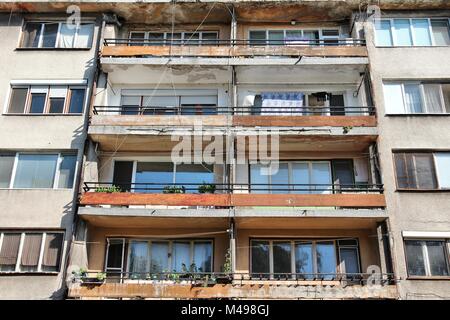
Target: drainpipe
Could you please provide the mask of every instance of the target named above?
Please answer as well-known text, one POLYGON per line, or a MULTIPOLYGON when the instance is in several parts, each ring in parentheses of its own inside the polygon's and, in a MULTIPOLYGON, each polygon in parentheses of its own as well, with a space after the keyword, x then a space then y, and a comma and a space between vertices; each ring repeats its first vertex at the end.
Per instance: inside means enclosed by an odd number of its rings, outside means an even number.
POLYGON ((235 232, 236 234, 235 227, 235 223, 233 218, 231 218, 230 223, 229 233, 230 235, 230 245, 231 265, 231 273, 233 273, 234 274, 236 270, 236 247, 235 232))

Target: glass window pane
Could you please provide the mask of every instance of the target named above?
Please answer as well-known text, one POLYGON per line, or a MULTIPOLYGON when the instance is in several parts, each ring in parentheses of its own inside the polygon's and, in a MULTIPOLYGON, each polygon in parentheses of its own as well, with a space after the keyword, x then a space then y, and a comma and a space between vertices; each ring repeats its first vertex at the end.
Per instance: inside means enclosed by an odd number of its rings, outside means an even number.
POLYGON ((250 31, 249 34, 250 41, 250 45, 265 45, 266 43, 266 31, 250 31))
POLYGON ((26 271, 31 272, 38 271, 38 265, 41 245, 42 239, 42 234, 35 234, 31 233, 25 235, 21 256, 20 271, 26 271))
POLYGON ((25 109, 26 101, 28 92, 28 88, 12 88, 10 105, 9 108, 8 112, 11 113, 19 113, 23 114, 25 109))
POLYGON ((202 44, 206 45, 217 44, 218 44, 218 33, 216 32, 203 32, 202 35, 202 44))
MULTIPOLYGON (((435 159, 437 176, 439 183, 439 187, 447 189, 450 188, 450 153, 446 152, 447 153, 441 152, 439 153, 435 153, 435 159)), ((0 160, 1 162, 1 157, 0 160)))
POLYGON ((40 34, 42 25, 41 23, 27 23, 24 28, 23 35, 22 47, 33 48, 37 48, 39 45, 40 34))
MULTIPOLYGON (((145 40, 145 32, 133 32, 130 34, 130 38, 129 45, 132 46, 142 46, 147 43, 141 42, 141 40, 145 40)), ((149 37, 151 40, 150 34, 149 37)))
POLYGON ((405 104, 407 112, 408 113, 422 113, 423 109, 421 97, 420 86, 416 84, 406 84, 404 85, 405 97, 405 104))
POLYGON ((198 45, 200 42, 200 35, 197 31, 196 33, 185 33, 184 36, 184 44, 187 45, 198 45))
POLYGON ((87 48, 91 46, 93 34, 94 26, 93 24, 80 24, 78 28, 78 32, 75 43, 75 48, 87 48))
POLYGON ((83 111, 84 100, 85 94, 85 89, 71 89, 70 103, 69 106, 69 113, 82 113, 83 111))
POLYGON ((54 114, 60 114, 64 112, 65 98, 50 98, 49 104, 49 111, 47 112, 54 114))
POLYGON ((106 263, 107 269, 112 268, 121 269, 122 267, 123 244, 123 239, 109 239, 108 254, 107 261, 107 265, 106 263))
POLYGON ((384 92, 385 112, 387 114, 404 114, 405 112, 403 98, 402 89, 402 85, 400 84, 388 83, 390 84, 384 84, 383 87, 384 92))
POLYGON ((169 256, 169 243, 167 242, 152 242, 151 251, 151 272, 154 273, 160 273, 169 272, 169 266, 168 262, 169 256))
POLYGON ((280 45, 284 44, 284 31, 274 30, 269 30, 268 33, 269 45, 280 45))
POLYGON ((398 46, 411 46, 412 44, 412 40, 409 19, 394 19, 394 23, 395 41, 395 45, 398 46))
POLYGON ((194 245, 194 263, 197 270, 197 272, 212 272, 212 246, 211 242, 195 242, 194 245))
POLYGON ((332 180, 331 175, 330 164, 327 162, 312 162, 312 179, 311 183, 318 185, 312 188, 312 193, 319 193, 323 194, 332 192, 331 182, 332 180))
POLYGON ((185 272, 190 270, 191 266, 190 251, 190 247, 191 247, 189 242, 182 242, 176 241, 178 242, 173 242, 172 247, 172 271, 175 272, 185 272))
POLYGON ((386 20, 379 20, 375 22, 376 41, 376 45, 379 46, 392 46, 391 28, 391 24, 390 21, 386 20))
POLYGON ((331 279, 336 272, 336 261, 335 248, 333 242, 329 241, 325 242, 317 242, 316 245, 317 272, 320 274, 324 274, 324 279, 331 279))
POLYGON ((59 271, 63 241, 63 233, 47 233, 44 246, 44 251, 42 261, 42 270, 47 271, 54 272, 59 271))
POLYGON ((253 164, 251 165, 250 166, 250 172, 251 192, 254 193, 268 193, 269 181, 269 175, 264 175, 262 171, 266 172, 266 170, 261 170, 264 168, 268 168, 260 164, 253 164))
POLYGON ((435 45, 442 46, 446 46, 450 45, 450 40, 449 27, 448 20, 446 19, 432 19, 431 21, 432 31, 434 39, 435 45))
POLYGON ((271 193, 284 194, 289 193, 289 185, 288 187, 289 181, 289 170, 288 163, 279 163, 279 167, 278 172, 274 173, 276 174, 271 175, 271 193), (276 184, 281 184, 277 186, 276 184))
POLYGON ((52 188, 55 174, 58 155, 50 155, 28 154, 20 154, 19 156, 14 183, 14 188, 52 188))
POLYGON ((275 274, 280 273, 292 273, 291 258, 291 246, 290 242, 283 242, 273 241, 273 256, 274 272, 275 274))
POLYGON ((349 274, 355 274, 360 272, 358 256, 357 252, 357 248, 340 248, 339 252, 340 256, 341 265, 342 269, 341 272, 349 274))
POLYGON ((0 271, 14 271, 15 269, 18 256, 18 252, 20 243, 21 235, 20 233, 4 233, 3 238, 2 244, 0 252, 0 271))
POLYGON ((31 96, 31 102, 30 113, 43 113, 44 111, 46 100, 46 96, 48 96, 44 93, 32 93, 31 96))
POLYGON ((406 256, 408 275, 413 276, 422 276, 426 275, 425 266, 421 241, 413 240, 406 240, 405 243, 406 252, 406 256))
POLYGON ((76 24, 72 24, 62 23, 61 26, 59 38, 59 43, 58 47, 63 48, 72 48, 74 47, 74 43, 76 31, 76 24))
POLYGON ((429 30, 429 26, 428 19, 412 19, 412 23, 415 41, 415 45, 420 46, 430 46, 431 44, 431 39, 429 30))
POLYGON ((313 264, 312 243, 305 243, 299 242, 295 244, 295 255, 296 273, 303 274, 307 278, 313 278, 314 268, 313 264))
POLYGON ((434 167, 432 154, 415 154, 414 157, 416 173, 416 177, 419 189, 433 189, 437 188, 437 185, 435 177, 434 167))
POLYGON ((416 176, 414 170, 414 165, 413 158, 412 154, 396 153, 394 156, 397 184, 398 188, 417 188, 416 180, 416 176))
POLYGON ((129 267, 130 277, 135 278, 143 278, 147 277, 145 273, 149 271, 148 269, 149 263, 148 265, 149 260, 148 251, 148 241, 131 241, 129 247, 129 253, 130 251, 129 260, 129 267))
POLYGON ((442 85, 443 97, 444 95, 445 111, 446 113, 450 113, 450 84, 444 84, 442 85))
POLYGON ((15 154, 0 154, 0 188, 9 188, 10 184, 13 167, 15 158, 15 154))
POLYGON ((438 113, 436 114, 444 113, 444 109, 442 104, 441 95, 441 85, 439 84, 424 84, 423 86, 425 97, 425 103, 427 111, 427 113, 438 113))
MULTIPOLYGON (((252 273, 259 273, 266 274, 270 273, 269 260, 269 241, 251 241, 251 263, 252 273)), ((253 275, 258 277, 258 274, 253 275)))
POLYGON ((47 23, 45 24, 44 25, 44 29, 43 33, 42 46, 44 48, 53 48, 55 47, 58 30, 59 24, 57 23, 47 23))
POLYGON ((308 185, 312 182, 310 181, 309 164, 307 163, 292 163, 292 183, 296 185, 292 187, 294 189, 293 193, 297 193, 304 194, 309 193, 310 186, 308 185))
POLYGON ((169 185, 173 185, 173 178, 174 172, 173 163, 165 162, 138 162, 136 171, 135 180, 136 184, 135 187, 135 191, 139 192, 154 193, 161 193, 165 187, 169 185))
POLYGON ((187 193, 197 193, 199 186, 195 184, 213 184, 214 182, 214 178, 213 165, 202 164, 181 164, 176 166, 176 175, 175 180, 176 184, 184 186, 187 193), (189 184, 193 182, 194 184, 189 184))
POLYGON ((426 241, 426 245, 428 254, 428 258, 430 266, 430 271, 432 276, 447 276, 449 275, 448 271, 447 258, 445 253, 446 249, 446 245, 444 241, 426 241))
POLYGON ((149 32, 148 37, 149 42, 145 44, 152 45, 163 45, 164 43, 164 33, 150 33, 149 32))
POLYGON ((59 177, 58 188, 72 188, 74 183, 74 177, 76 165, 77 156, 75 155, 70 155, 64 154, 60 156, 62 157, 59 170, 59 177))

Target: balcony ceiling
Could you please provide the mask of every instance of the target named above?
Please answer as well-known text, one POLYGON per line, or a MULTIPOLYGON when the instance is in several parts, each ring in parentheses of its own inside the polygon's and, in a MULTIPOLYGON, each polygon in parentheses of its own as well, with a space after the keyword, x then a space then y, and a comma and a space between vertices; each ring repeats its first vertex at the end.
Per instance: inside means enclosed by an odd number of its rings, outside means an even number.
MULTIPOLYGON (((360 10, 361 0, 301 0, 293 2, 285 0, 279 1, 224 1, 220 3, 208 0, 204 1, 186 0, 177 2, 174 9, 169 0, 151 1, 133 1, 129 0, 103 1, 94 0, 74 1, 60 1, 24 0, 14 1, 8 0, 0 3, 0 11, 10 12, 12 10, 18 12, 57 12, 64 13, 69 5, 78 5, 82 12, 114 12, 128 22, 155 24, 168 23, 172 21, 172 13, 174 13, 174 23, 200 23, 208 15, 205 23, 229 22, 231 18, 229 7, 234 6, 238 21, 257 22, 272 21, 287 22, 294 20, 307 22, 320 20, 333 21, 347 19, 351 16, 351 12, 360 10)), ((450 9, 450 2, 446 0, 383 0, 380 5, 382 10, 428 9, 450 9)))

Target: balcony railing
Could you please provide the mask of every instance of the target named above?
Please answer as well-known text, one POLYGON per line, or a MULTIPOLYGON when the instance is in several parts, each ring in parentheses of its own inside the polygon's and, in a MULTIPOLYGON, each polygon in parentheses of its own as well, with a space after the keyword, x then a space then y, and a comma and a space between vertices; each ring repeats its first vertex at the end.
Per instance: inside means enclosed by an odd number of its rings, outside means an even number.
POLYGON ((283 40, 261 39, 210 39, 206 40, 188 39, 174 39, 170 40, 158 39, 141 39, 119 38, 104 38, 104 46, 184 46, 236 46, 365 46, 367 42, 363 39, 346 38, 344 39, 305 39, 287 38, 283 40))
POLYGON ((269 116, 360 116, 375 115, 375 107, 371 106, 342 106, 320 107, 313 107, 309 106, 290 108, 278 106, 263 107, 247 106, 227 107, 207 105, 184 105, 180 107, 166 106, 94 106, 93 111, 94 115, 176 115, 251 115, 258 116, 262 115, 269 116))
POLYGON ((393 273, 380 273, 376 274, 372 273, 234 273, 212 272, 160 272, 156 273, 144 272, 131 272, 107 271, 105 277, 100 281, 93 276, 92 278, 88 276, 75 276, 72 281, 87 284, 97 284, 102 282, 109 283, 154 283, 170 281, 176 283, 187 282, 191 284, 203 284, 230 283, 236 285, 251 281, 259 282, 264 281, 281 281, 300 284, 307 282, 332 282, 359 285, 375 284, 386 285, 394 284, 396 280, 393 273))
POLYGON ((382 184, 274 184, 263 184, 259 183, 243 184, 229 184, 213 183, 209 184, 201 183, 166 184, 160 183, 118 183, 114 184, 111 182, 84 182, 83 190, 86 192, 122 192, 145 193, 181 194, 188 193, 198 193, 209 194, 213 193, 224 194, 231 194, 237 192, 248 191, 249 193, 296 194, 335 194, 348 193, 383 194, 384 189, 382 184), (202 186, 207 186, 209 190, 201 192, 202 186))

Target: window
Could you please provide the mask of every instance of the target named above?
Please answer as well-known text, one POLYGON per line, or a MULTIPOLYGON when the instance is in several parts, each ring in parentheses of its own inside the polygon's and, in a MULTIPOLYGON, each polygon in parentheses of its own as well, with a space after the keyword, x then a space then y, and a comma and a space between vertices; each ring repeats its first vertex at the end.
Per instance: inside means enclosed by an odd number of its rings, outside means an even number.
POLYGON ((386 114, 445 114, 450 113, 450 84, 444 84, 424 82, 411 82, 400 83, 388 82, 383 83, 385 103, 385 110, 386 114))
POLYGON ((135 170, 135 174, 133 175, 134 166, 132 161, 115 161, 114 184, 118 186, 123 185, 125 188, 131 184, 134 176, 134 192, 161 193, 165 187, 175 184, 184 187, 186 193, 197 193, 199 185, 204 184, 213 184, 215 180, 214 169, 213 165, 203 164, 175 164, 171 162, 146 162, 136 161, 135 170))
POLYGON ((435 276, 449 276, 449 258, 448 245, 445 240, 421 240, 409 239, 405 241, 405 250, 408 274, 410 276, 426 276, 430 277, 435 276))
POLYGON ((172 34, 172 32, 158 32, 136 31, 131 31, 129 37, 130 41, 130 45, 134 46, 151 45, 170 45, 168 44, 177 45, 218 45, 218 32, 214 31, 206 31, 186 32, 176 32, 172 34), (143 40, 142 42, 139 40, 143 40))
POLYGON ((0 154, 0 188, 72 188, 74 183, 75 170, 76 166, 76 155, 68 153, 52 154, 15 153, 17 154, 0 154))
POLYGON ((322 44, 329 45, 335 45, 339 44, 340 33, 340 29, 321 29, 313 30, 289 29, 285 30, 281 29, 275 30, 249 30, 249 39, 250 45, 318 45, 322 44))
POLYGON ((8 111, 9 114, 82 114, 85 98, 85 87, 51 85, 39 86, 32 86, 12 86, 8 111))
POLYGON ((445 18, 434 18, 430 19, 426 18, 408 19, 402 18, 400 19, 382 19, 375 22, 375 31, 376 45, 385 47, 396 46, 446 46, 450 45, 449 19, 445 18))
POLYGON ((309 279, 314 279, 318 273, 326 280, 331 280, 336 273, 360 273, 358 242, 356 239, 335 240, 303 240, 299 239, 295 240, 285 239, 271 240, 255 239, 251 241, 251 271, 254 276, 258 277, 275 278, 288 275, 293 274, 309 279))
POLYGON ((69 24, 62 22, 29 22, 25 24, 23 31, 21 48, 87 48, 91 47, 94 28, 94 24, 90 23, 73 24, 69 24))
MULTIPOLYGON (((170 241, 139 239, 130 239, 128 245, 127 260, 128 262, 127 269, 130 273, 132 278, 143 278, 147 277, 148 273, 162 273, 177 272, 181 273, 191 269, 194 272, 212 272, 212 254, 213 242, 210 240, 170 240, 170 241)), ((123 247, 118 241, 114 242, 113 239, 108 239, 108 265, 107 269, 112 270, 110 266, 115 265, 115 269, 119 269, 119 258, 123 247)))
POLYGON ((0 232, 0 272, 59 272, 60 268, 62 251, 64 239, 64 233, 60 232, 36 232, 32 231, 18 232, 6 232, 0 232))
POLYGON ((450 188, 450 152, 407 153, 397 152, 394 155, 394 159, 396 174, 397 188, 400 189, 437 190, 450 188))

